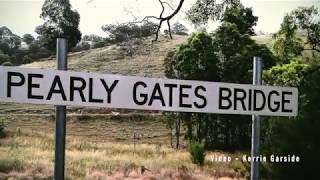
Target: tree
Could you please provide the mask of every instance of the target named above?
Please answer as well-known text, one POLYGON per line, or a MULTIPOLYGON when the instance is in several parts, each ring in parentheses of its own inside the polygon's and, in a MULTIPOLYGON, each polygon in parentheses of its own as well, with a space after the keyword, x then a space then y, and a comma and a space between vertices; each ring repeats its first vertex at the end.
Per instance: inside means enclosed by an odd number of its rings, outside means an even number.
POLYGON ((103 37, 93 34, 89 34, 91 35, 87 35, 83 36, 82 40, 85 41, 90 41, 95 43, 101 41, 103 41, 103 37))
POLYGON ((149 36, 155 33, 157 25, 151 22, 143 22, 141 25, 134 23, 113 24, 109 24, 102 26, 102 30, 107 33, 108 33, 109 37, 116 43, 130 40, 136 38, 140 38, 149 36))
POLYGON ((298 116, 289 118, 284 117, 280 118, 270 117, 267 122, 268 128, 266 130, 266 141, 263 146, 265 152, 269 154, 288 155, 295 155, 300 157, 300 163, 292 163, 285 165, 278 163, 272 163, 268 164, 268 172, 271 179, 317 179, 317 174, 315 174, 319 168, 314 166, 320 159, 319 153, 320 147, 320 143, 316 137, 320 136, 319 132, 320 124, 317 120, 320 115, 319 107, 320 100, 318 94, 320 87, 320 66, 317 56, 313 56, 311 60, 312 64, 307 64, 306 57, 301 55, 303 51, 310 51, 318 53, 319 47, 319 29, 319 19, 317 18, 318 10, 313 6, 308 8, 304 7, 300 7, 285 16, 279 31, 274 36, 275 42, 273 46, 274 50, 281 60, 278 65, 273 67, 264 73, 264 80, 268 85, 285 86, 294 86, 298 87, 299 93, 299 108, 298 116))
POLYGON ((268 85, 285 86, 295 86, 299 87, 299 108, 298 116, 289 118, 286 117, 278 118, 273 117, 268 119, 269 125, 266 136, 266 140, 263 151, 268 154, 276 154, 285 156, 290 155, 300 156, 300 161, 297 163, 289 163, 285 165, 282 163, 269 163, 268 173, 271 179, 317 179, 318 175, 316 174, 317 170, 320 170, 318 166, 314 166, 320 159, 319 150, 320 152, 320 141, 316 138, 320 136, 319 130, 320 126, 318 119, 320 115, 319 109, 320 103, 320 99, 318 93, 320 90, 320 71, 318 70, 314 71, 312 67, 297 60, 295 60, 287 64, 281 64, 272 68, 264 73, 264 80, 268 85))
POLYGON ((218 58, 212 49, 214 49, 212 37, 205 33, 193 33, 189 39, 188 37, 187 43, 179 46, 173 55, 172 59, 167 59, 167 62, 165 62, 167 71, 167 75, 173 78, 176 78, 192 80, 205 80, 210 81, 217 80, 217 66, 218 58), (169 72, 173 73, 175 74, 169 74, 169 72))
POLYGON ((247 8, 240 6, 234 6, 226 8, 225 12, 222 18, 221 17, 221 22, 227 22, 236 24, 239 31, 242 34, 254 35, 255 34, 253 28, 253 26, 255 26, 258 19, 258 17, 254 16, 251 8, 247 8))
MULTIPOLYGON (((188 18, 193 24, 198 25, 205 23, 207 23, 209 19, 215 20, 220 19, 222 13, 223 15, 224 12, 226 7, 234 6, 238 6, 241 5, 240 0, 224 0, 220 3, 217 3, 216 0, 197 0, 196 2, 187 13, 188 18)), ((168 35, 169 33, 171 40, 172 38, 172 32, 171 28, 170 21, 181 9, 184 3, 184 0, 180 0, 177 7, 175 9, 167 2, 165 2, 161 0, 159 0, 159 2, 162 8, 159 17, 155 16, 147 16, 140 22, 147 21, 150 19, 154 19, 159 21, 159 23, 157 27, 157 30, 155 34, 156 36, 153 42, 158 40, 159 33, 162 26, 163 22, 167 22, 168 30, 168 35), (167 4, 173 11, 172 13, 164 17, 163 15, 165 11, 165 4, 167 4)))
MULTIPOLYGON (((212 81, 218 81, 238 83, 252 83, 252 61, 253 57, 259 55, 264 59, 264 68, 267 69, 275 64, 275 58, 265 45, 258 45, 250 38, 249 33, 255 23, 248 23, 253 26, 249 26, 246 19, 256 19, 252 14, 248 16, 244 13, 240 13, 242 17, 236 17, 244 20, 237 23, 233 22, 233 18, 227 18, 227 15, 223 14, 224 19, 221 25, 210 35, 202 32, 194 34, 188 39, 186 44, 182 44, 173 51, 169 53, 165 61, 166 77, 173 78, 212 81)), ((232 115, 212 115, 196 113, 179 113, 183 123, 187 127, 186 138, 191 141, 204 142, 206 148, 225 149, 229 150, 240 149, 250 149, 250 136, 251 120, 248 116, 232 115)), ((238 12, 245 8, 241 6, 237 6, 238 10, 233 9, 233 11, 238 12)), ((226 14, 231 13, 227 7, 225 11, 226 14)), ((231 7, 236 9, 236 6, 231 7)))
POLYGON ((100 48, 106 46, 107 42, 103 41, 99 41, 93 44, 93 48, 100 48))
POLYGON ((85 50, 89 50, 91 46, 87 41, 82 41, 78 43, 72 50, 73 52, 77 52, 85 50))
POLYGON ((0 50, 0 65, 7 62, 11 62, 12 58, 11 60, 11 57, 6 54, 3 54, 0 50))
POLYGON ((0 27, 0 49, 3 53, 11 55, 13 54, 15 50, 16 50, 20 47, 21 43, 21 38, 17 35, 14 34, 10 29, 5 26, 1 26, 3 27, 0 27))
POLYGON ((172 33, 180 35, 188 35, 188 29, 182 24, 178 22, 176 22, 175 24, 174 22, 172 29, 172 33))
POLYGON ((9 46, 9 44, 3 41, 0 41, 0 49, 3 54, 12 54, 12 50, 9 46))
POLYGON ((22 38, 22 41, 29 45, 34 41, 35 41, 35 38, 30 34, 24 34, 22 38))
POLYGON ((300 7, 285 16, 282 23, 279 31, 273 35, 274 42, 273 46, 273 50, 274 50, 277 56, 279 56, 283 63, 289 63, 291 58, 296 56, 301 55, 302 51, 306 50, 310 51, 320 52, 320 22, 317 17, 319 13, 318 9, 313 6, 309 7, 310 8, 304 7, 300 7), (303 33, 306 33, 306 38, 303 38, 303 33))
POLYGON ((247 8, 243 6, 239 0, 226 0, 219 3, 217 1, 205 0, 198 0, 191 8, 187 13, 187 17, 191 22, 197 26, 204 25, 202 24, 207 24, 209 20, 215 21, 226 22, 236 24, 238 29, 241 34, 245 34, 254 35, 253 26, 255 26, 258 19, 257 17, 253 15, 251 8, 247 8))
POLYGON ((29 46, 29 51, 33 54, 35 54, 39 52, 40 50, 40 44, 36 41, 32 42, 29 46))
POLYGON ((156 36, 153 42, 158 40, 159 35, 161 27, 162 27, 163 22, 167 22, 168 27, 168 31, 171 39, 172 39, 171 29, 170 20, 181 10, 183 3, 184 5, 184 0, 180 0, 177 7, 173 11, 172 13, 164 17, 163 15, 165 11, 165 4, 169 4, 166 2, 161 1, 163 0, 158 0, 162 8, 161 12, 160 13, 159 17, 155 16, 147 16, 143 18, 140 22, 144 22, 147 21, 147 23, 150 19, 154 19, 158 21, 159 22, 157 26, 155 34, 156 36))
POLYGON ((218 20, 222 20, 227 8, 238 7, 243 7, 240 1, 241 0, 224 0, 221 2, 219 2, 215 0, 197 0, 195 4, 189 9, 187 13, 187 17, 191 22, 197 26, 201 25, 202 24, 207 24, 209 20, 215 21, 218 20))
POLYGON ((47 48, 52 51, 55 51, 56 45, 56 38, 62 37, 68 39, 68 48, 71 49, 81 40, 81 33, 79 30, 79 25, 80 17, 77 11, 71 9, 71 5, 68 0, 46 0, 42 7, 42 11, 41 16, 46 22, 42 25, 37 27, 35 31, 40 35, 40 39, 47 48))
POLYGON ((312 7, 300 7, 295 10, 291 13, 291 15, 295 20, 296 28, 306 32, 307 36, 307 42, 309 47, 304 48, 304 50, 313 50, 319 52, 320 52, 320 21, 318 17, 319 17, 319 9, 314 6, 310 6, 312 7))
MULTIPOLYGON (((214 48, 212 38, 211 36, 205 33, 193 33, 189 39, 188 37, 187 43, 180 45, 176 50, 169 52, 165 60, 165 72, 167 77, 172 78, 184 79, 193 80, 205 80, 210 81, 217 80, 218 76, 216 72, 217 72, 217 66, 218 58, 213 51, 214 48)), ((169 127, 171 127, 172 120, 170 119, 173 117, 177 120, 175 121, 176 129, 176 148, 180 147, 179 146, 180 129, 181 119, 188 127, 187 139, 192 140, 196 137, 192 134, 192 113, 179 113, 175 114, 169 113, 165 113, 168 118, 169 127)), ((201 120, 196 122, 201 122, 201 120)))
POLYGON ((302 63, 301 61, 302 60, 297 58, 292 60, 289 64, 282 64, 275 66, 264 72, 263 77, 265 83, 269 85, 278 86, 289 86, 298 87, 305 81, 305 77, 308 72, 312 69, 310 65, 302 63))
POLYGON ((275 58, 265 45, 258 45, 252 40, 248 34, 241 34, 236 24, 225 22, 217 29, 213 35, 217 50, 219 54, 220 60, 220 67, 221 81, 225 82, 242 83, 251 83, 251 74, 249 70, 253 69, 252 68, 252 60, 254 56, 259 56, 263 58, 264 64, 264 68, 266 69, 274 65, 275 58))

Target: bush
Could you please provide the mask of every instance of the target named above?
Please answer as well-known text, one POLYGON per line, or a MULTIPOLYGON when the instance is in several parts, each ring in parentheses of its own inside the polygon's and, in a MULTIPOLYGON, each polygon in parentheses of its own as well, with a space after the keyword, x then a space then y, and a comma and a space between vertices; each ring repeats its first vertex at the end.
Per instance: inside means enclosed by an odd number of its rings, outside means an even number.
POLYGON ((24 64, 31 63, 32 62, 32 58, 27 55, 25 55, 22 59, 22 63, 24 64))
POLYGON ((87 41, 96 42, 94 43, 101 41, 103 41, 103 37, 93 34, 89 34, 91 35, 84 35, 82 39, 83 41, 87 41))
POLYGON ((178 22, 177 22, 173 24, 172 31, 174 34, 181 35, 188 35, 188 29, 182 24, 178 22))
POLYGON ((0 64, 7 62, 10 62, 12 60, 10 56, 6 54, 2 54, 0 51, 0 64))
POLYGON ((6 137, 5 128, 4 120, 2 119, 0 123, 0 138, 6 137))
POLYGON ((3 159, 0 160, 0 172, 3 172, 8 173, 12 171, 19 171, 23 170, 24 164, 23 162, 15 157, 11 158, 3 159))
POLYGON ((197 142, 193 142, 189 144, 188 150, 191 156, 191 159, 194 164, 198 164, 198 165, 202 166, 204 165, 205 155, 206 155, 205 153, 204 144, 197 142))
POLYGON ((2 63, 1 66, 13 66, 13 64, 12 63, 7 61, 7 62, 2 63))
POLYGON ((90 44, 89 43, 85 41, 80 41, 82 42, 78 43, 74 48, 73 47, 71 51, 73 52, 77 52, 85 50, 89 50, 90 48, 90 44))
POLYGON ((105 46, 107 44, 103 41, 99 41, 99 42, 94 43, 93 48, 100 48, 105 46))
POLYGON ((137 24, 130 23, 118 24, 108 24, 103 26, 102 29, 105 32, 109 34, 109 36, 113 43, 122 43, 120 42, 131 40, 135 38, 139 38, 146 37, 152 35, 156 32, 157 28, 157 24, 150 22, 145 22, 147 23, 137 24))

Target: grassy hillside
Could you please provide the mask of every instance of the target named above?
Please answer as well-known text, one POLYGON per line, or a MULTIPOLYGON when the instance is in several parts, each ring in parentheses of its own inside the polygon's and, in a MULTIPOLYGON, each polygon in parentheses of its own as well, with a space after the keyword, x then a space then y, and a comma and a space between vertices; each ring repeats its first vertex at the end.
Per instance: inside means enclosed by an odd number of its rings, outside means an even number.
MULTIPOLYGON (((151 43, 152 38, 147 38, 140 41, 130 42, 131 45, 113 45, 100 48, 68 54, 68 66, 69 70, 85 72, 92 72, 107 73, 127 75, 133 75, 151 77, 164 77, 164 70, 163 61, 168 51, 187 40, 187 36, 183 36, 175 35, 172 40, 164 37, 157 42, 151 43)), ((28 64, 22 66, 32 68, 52 69, 56 68, 56 61, 55 57, 51 57, 49 58, 41 59, 39 61, 28 64)), ((251 36, 258 44, 266 44, 271 47, 271 35, 251 36)))
MULTIPOLYGON (((186 40, 187 36, 180 36, 176 35, 173 40, 166 38, 162 38, 157 42, 151 43, 152 37, 143 40, 131 42, 127 45, 113 45, 95 49, 73 53, 69 53, 68 58, 68 64, 69 70, 77 71, 92 72, 107 73, 127 75, 132 75, 152 77, 163 77, 164 73, 163 60, 169 50, 186 40)), ((39 62, 35 62, 30 64, 24 65, 24 67, 50 69, 56 68, 56 59, 52 57, 47 59, 43 59, 39 62)))

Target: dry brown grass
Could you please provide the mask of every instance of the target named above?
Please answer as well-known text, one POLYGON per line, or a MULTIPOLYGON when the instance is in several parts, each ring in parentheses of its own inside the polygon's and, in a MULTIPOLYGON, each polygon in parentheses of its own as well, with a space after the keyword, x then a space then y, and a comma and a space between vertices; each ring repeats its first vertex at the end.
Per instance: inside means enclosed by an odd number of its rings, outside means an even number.
MULTIPOLYGON (((92 142, 77 138, 69 137, 66 147, 66 174, 68 178, 73 179, 132 179, 136 178, 141 179, 199 179, 218 178, 223 177, 240 178, 245 176, 246 171, 242 164, 232 163, 219 163, 210 161, 210 154, 215 152, 208 153, 205 166, 201 168, 191 163, 188 152, 184 150, 176 150, 163 146, 151 144, 139 144, 135 146, 131 144, 124 144, 104 142, 92 142), (140 171, 142 165, 150 170, 143 174, 140 171)), ((54 139, 52 134, 45 135, 28 132, 22 132, 19 137, 18 132, 10 132, 8 137, 0 140, 0 172, 4 172, 5 176, 20 179, 28 177, 41 179, 52 178, 54 146, 53 145, 54 139)))

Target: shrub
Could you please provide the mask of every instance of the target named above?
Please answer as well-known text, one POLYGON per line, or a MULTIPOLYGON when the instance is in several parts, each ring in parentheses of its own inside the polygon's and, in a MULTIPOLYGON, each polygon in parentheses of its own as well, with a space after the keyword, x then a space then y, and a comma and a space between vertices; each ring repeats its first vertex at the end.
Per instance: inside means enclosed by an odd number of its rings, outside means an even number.
POLYGON ((107 44, 103 41, 99 41, 95 43, 94 42, 93 48, 100 48, 105 46, 107 44))
POLYGON ((199 164, 197 165, 203 166, 204 164, 205 157, 205 153, 204 144, 197 142, 193 142, 189 144, 188 150, 191 156, 191 159, 194 164, 199 164))
POLYGON ((1 66, 13 66, 13 64, 12 63, 7 61, 7 62, 2 63, 1 66))
POLYGON ((21 171, 23 169, 24 165, 24 163, 20 160, 14 157, 14 158, 5 159, 1 159, 0 162, 0 172, 3 172, 8 173, 12 171, 21 171))
POLYGON ((120 43, 126 41, 131 40, 135 38, 139 38, 146 37, 152 35, 156 32, 157 28, 157 24, 150 22, 144 22, 146 23, 138 24, 131 23, 117 24, 109 24, 102 26, 102 30, 108 34, 113 43, 120 43))
POLYGON ((6 54, 2 54, 0 51, 0 64, 4 63, 5 62, 9 62, 13 59, 8 55, 6 54))
POLYGON ((6 137, 5 128, 4 120, 2 119, 0 123, 0 138, 2 138, 6 137))
POLYGON ((89 50, 91 46, 90 45, 89 43, 85 41, 80 41, 82 42, 78 43, 74 48, 73 47, 71 51, 73 52, 77 52, 85 50, 89 50))
POLYGON ((89 34, 91 35, 84 35, 82 39, 83 41, 87 41, 96 42, 102 41, 105 39, 103 37, 93 34, 89 34))
POLYGON ((172 31, 174 34, 183 35, 188 35, 188 29, 182 24, 178 22, 177 22, 173 24, 172 31))

